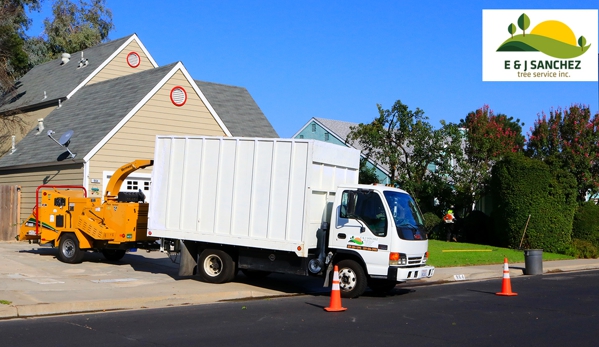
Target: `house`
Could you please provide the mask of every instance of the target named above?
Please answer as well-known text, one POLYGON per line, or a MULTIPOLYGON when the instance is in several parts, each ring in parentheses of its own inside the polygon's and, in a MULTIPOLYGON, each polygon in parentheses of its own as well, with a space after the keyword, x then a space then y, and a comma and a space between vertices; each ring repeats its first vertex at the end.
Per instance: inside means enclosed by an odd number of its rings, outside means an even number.
POLYGON ((12 145, 17 143, 42 119, 62 103, 74 96, 84 86, 121 76, 152 69, 158 66, 137 36, 134 34, 129 36, 71 54, 70 59, 56 59, 35 67, 15 83, 13 90, 0 98, 0 115, 17 115, 20 121, 20 125, 13 128, 0 129, 0 156, 11 149, 12 145))
MULTIPOLYGON (((136 159, 153 159, 155 136, 159 134, 182 135, 279 137, 247 90, 243 88, 194 80, 181 62, 160 67, 155 66, 136 73, 118 74, 103 70, 95 71, 74 87, 63 97, 64 92, 51 94, 53 99, 62 101, 53 104, 37 127, 33 128, 0 159, 0 185, 17 185, 21 187, 20 219, 27 218, 35 204, 35 190, 42 184, 83 186, 88 191, 88 195, 102 197, 107 183, 114 171, 123 165, 136 159), (63 134, 72 134, 66 147, 61 146, 49 137, 50 130, 55 132, 50 135, 59 142, 63 134)), ((150 167, 129 177, 122 187, 122 191, 136 191, 141 189, 148 198, 151 193, 150 167)), ((129 65, 128 53, 122 49, 124 43, 121 38, 120 43, 112 46, 115 51, 106 60, 121 60, 121 64, 129 65)), ((118 70, 109 63, 103 66, 114 71, 118 70)), ((138 58, 150 60, 149 55, 140 54, 138 58)), ((63 68, 54 60, 55 69, 63 68)))
MULTIPOLYGON (((346 143, 347 138, 351 130, 350 127, 359 125, 358 124, 349 122, 313 117, 295 134, 294 133, 293 138, 312 139, 328 142, 343 146, 352 147, 361 150, 363 149, 358 142, 351 145, 346 143)), ((390 184, 390 175, 388 167, 370 158, 366 164, 368 168, 374 168, 377 177, 380 183, 385 184, 390 184)), ((363 154, 360 155, 364 158, 363 154)))

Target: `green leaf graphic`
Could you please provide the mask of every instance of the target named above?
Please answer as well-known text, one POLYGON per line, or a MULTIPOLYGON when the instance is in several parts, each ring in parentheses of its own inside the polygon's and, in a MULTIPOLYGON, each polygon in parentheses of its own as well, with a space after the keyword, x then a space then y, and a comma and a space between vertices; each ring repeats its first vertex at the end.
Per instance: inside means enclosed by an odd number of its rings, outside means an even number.
POLYGON ((512 36, 513 39, 513 36, 516 31, 516 27, 513 23, 508 26, 508 31, 512 36))
POLYGON ((525 30, 528 29, 528 28, 530 24, 530 20, 528 16, 524 13, 518 18, 518 24, 519 28, 523 31, 523 36, 525 36, 525 30))
POLYGON ((584 50, 584 46, 586 45, 586 38, 584 36, 580 36, 578 40, 578 43, 582 50, 584 50))

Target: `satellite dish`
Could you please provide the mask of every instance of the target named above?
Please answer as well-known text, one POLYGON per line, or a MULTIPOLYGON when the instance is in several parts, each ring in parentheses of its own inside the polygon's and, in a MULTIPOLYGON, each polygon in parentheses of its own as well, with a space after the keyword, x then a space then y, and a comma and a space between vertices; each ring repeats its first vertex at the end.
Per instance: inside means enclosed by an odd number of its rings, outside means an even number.
POLYGON ((71 137, 73 136, 74 132, 73 130, 68 130, 60 137, 58 141, 61 146, 66 147, 69 145, 71 137))
POLYGON ((68 146, 70 144, 70 140, 74 134, 74 130, 69 130, 64 133, 59 139, 58 141, 51 135, 55 133, 55 132, 51 130, 48 130, 47 134, 51 139, 62 147, 66 148, 67 152, 68 151, 69 155, 66 159, 73 159, 76 157, 76 153, 71 152, 68 146))

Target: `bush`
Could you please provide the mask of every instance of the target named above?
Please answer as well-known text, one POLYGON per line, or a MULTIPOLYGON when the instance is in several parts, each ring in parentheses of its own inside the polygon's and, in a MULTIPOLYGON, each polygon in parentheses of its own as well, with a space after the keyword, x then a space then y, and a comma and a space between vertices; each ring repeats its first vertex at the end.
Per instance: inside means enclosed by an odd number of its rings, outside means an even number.
POLYGON ((597 247, 590 242, 585 240, 573 239, 572 245, 570 246, 566 252, 566 254, 577 258, 583 258, 587 259, 594 258, 598 258, 599 254, 597 247))
POLYGON ((599 247, 599 205, 596 205, 594 202, 590 201, 579 206, 575 214, 573 224, 572 238, 591 242, 595 247, 599 247))
POLYGON ((572 223, 577 204, 576 199, 577 194, 575 178, 569 173, 557 168, 550 167, 542 161, 527 158, 522 155, 511 155, 494 165, 492 172, 491 189, 494 207, 492 215, 494 223, 494 235, 501 246, 515 249, 520 247, 521 238, 529 216, 531 216, 522 248, 539 249, 555 253, 563 252, 571 245, 572 223))
POLYGON ((431 212, 428 212, 423 215, 425 225, 424 226, 426 230, 427 234, 429 238, 438 239, 442 239, 446 236, 440 234, 444 233, 443 232, 441 226, 441 220, 438 216, 431 212))
POLYGON ((492 245, 492 239, 493 227, 491 222, 491 218, 481 211, 475 210, 462 219, 458 219, 456 227, 460 228, 458 233, 463 237, 463 241, 465 242, 488 245, 492 245))

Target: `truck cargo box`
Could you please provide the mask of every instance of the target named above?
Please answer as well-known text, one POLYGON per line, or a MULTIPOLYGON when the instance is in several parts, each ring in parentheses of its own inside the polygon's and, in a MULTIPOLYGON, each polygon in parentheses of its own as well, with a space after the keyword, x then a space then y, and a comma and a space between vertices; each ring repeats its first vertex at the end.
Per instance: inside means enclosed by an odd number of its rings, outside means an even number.
POLYGON ((152 192, 149 205, 148 236, 296 252, 299 256, 306 257, 310 248, 315 248, 317 243, 316 233, 322 221, 329 221, 330 210, 338 185, 358 183, 359 165, 359 150, 316 140, 182 136, 157 136, 152 181, 152 192))

